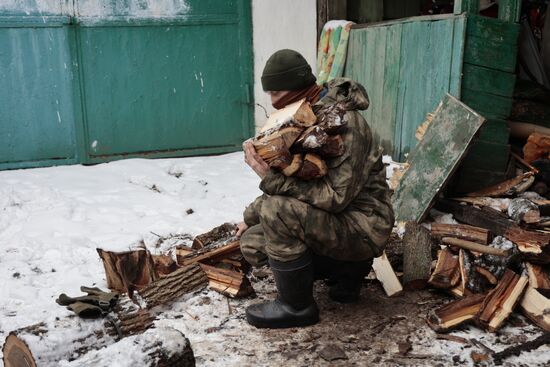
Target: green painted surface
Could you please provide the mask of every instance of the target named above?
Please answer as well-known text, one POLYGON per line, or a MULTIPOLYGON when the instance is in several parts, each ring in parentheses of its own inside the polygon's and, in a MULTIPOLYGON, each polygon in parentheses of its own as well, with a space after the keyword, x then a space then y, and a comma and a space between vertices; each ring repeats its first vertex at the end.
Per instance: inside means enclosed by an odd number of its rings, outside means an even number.
POLYGON ((435 112, 433 120, 424 137, 408 161, 410 166, 401 179, 400 184, 393 196, 393 205, 397 221, 415 221, 420 222, 430 207, 434 199, 456 169, 461 159, 465 153, 474 136, 484 121, 482 117, 452 96, 446 94, 435 112))
POLYGON ((375 137, 380 141, 386 152, 392 153, 393 157, 403 159, 405 154, 410 152, 416 143, 414 135, 415 130, 425 119, 427 112, 432 112, 445 93, 460 96, 461 63, 464 38, 465 16, 448 16, 446 17, 423 17, 407 19, 401 22, 395 21, 351 30, 345 75, 365 85, 371 100, 371 106, 364 114, 374 132, 375 137))
POLYGON ((8 88, 0 88, 0 169, 68 163, 94 163, 132 156, 161 157, 218 153, 239 150, 242 141, 253 133, 251 8, 248 0, 228 1, 216 4, 197 0, 189 0, 173 4, 165 0, 157 2, 132 0, 75 0, 70 8, 63 0, 50 2, 48 16, 39 16, 34 1, 23 0, 10 10, 0 9, 0 80, 7 81, 8 88))
POLYGON ((465 62, 475 65, 487 67, 512 73, 515 71, 517 50, 517 45, 489 40, 484 38, 467 35, 465 48, 464 61, 465 62))
POLYGON ((484 92, 501 96, 510 97, 512 96, 514 90, 515 80, 515 74, 493 69, 465 63, 463 67, 463 87, 471 90, 484 92))
POLYGON ((462 99, 465 103, 488 119, 504 119, 508 117, 510 113, 512 104, 511 98, 494 95, 484 92, 476 91, 464 88, 462 90, 462 99))
POLYGON ((510 22, 518 22, 520 17, 521 11, 521 6, 522 0, 500 0, 499 2, 498 17, 499 19, 510 22))
POLYGON ((467 34, 473 36, 496 42, 500 42, 512 45, 516 44, 519 35, 520 25, 497 19, 484 17, 482 16, 469 15, 467 19, 467 34))
POLYGON ((478 14, 479 12, 479 0, 455 0, 454 3, 454 13, 457 14, 465 13, 478 14))
POLYGON ((54 161, 58 163, 72 163, 75 158, 75 133, 71 87, 73 72, 70 51, 68 46, 69 30, 56 22, 43 24, 40 28, 8 27, 0 27, 0 80, 2 84, 0 91, 0 164, 5 166, 9 161, 16 166, 25 161, 54 161))
POLYGON ((483 140, 481 138, 475 140, 472 144, 468 152, 468 159, 465 159, 461 166, 461 169, 476 168, 481 168, 485 167, 496 172, 502 172, 506 171, 510 154, 510 145, 506 144, 492 142, 483 140))
POLYGON ((481 128, 479 134, 479 139, 495 143, 508 144, 509 138, 509 129, 505 120, 491 119, 485 122, 481 128))

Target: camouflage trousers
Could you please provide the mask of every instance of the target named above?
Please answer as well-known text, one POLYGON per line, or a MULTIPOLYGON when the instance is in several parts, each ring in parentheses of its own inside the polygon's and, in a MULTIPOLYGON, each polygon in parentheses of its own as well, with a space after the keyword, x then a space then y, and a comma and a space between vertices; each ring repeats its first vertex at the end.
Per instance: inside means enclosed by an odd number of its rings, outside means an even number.
POLYGON ((267 257, 283 262, 295 260, 305 253, 308 249, 317 255, 324 256, 343 261, 360 261, 367 260, 380 255, 380 251, 365 235, 365 231, 357 227, 356 223, 365 223, 365 213, 349 211, 334 214, 319 209, 299 200, 286 196, 271 196, 263 195, 254 202, 245 212, 245 221, 249 226, 248 230, 244 232, 241 238, 241 250, 246 260, 254 266, 261 266, 267 262, 267 257))

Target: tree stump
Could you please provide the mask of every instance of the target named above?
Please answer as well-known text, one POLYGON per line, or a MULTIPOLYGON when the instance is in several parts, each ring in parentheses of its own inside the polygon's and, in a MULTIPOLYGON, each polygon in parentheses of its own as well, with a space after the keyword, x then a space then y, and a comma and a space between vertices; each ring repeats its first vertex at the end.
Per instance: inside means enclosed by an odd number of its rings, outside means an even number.
POLYGON ((431 273, 431 264, 432 260, 431 249, 432 244, 430 232, 422 226, 414 222, 407 222, 405 229, 405 233, 403 241, 403 284, 405 288, 414 290, 423 289, 426 285, 431 273))

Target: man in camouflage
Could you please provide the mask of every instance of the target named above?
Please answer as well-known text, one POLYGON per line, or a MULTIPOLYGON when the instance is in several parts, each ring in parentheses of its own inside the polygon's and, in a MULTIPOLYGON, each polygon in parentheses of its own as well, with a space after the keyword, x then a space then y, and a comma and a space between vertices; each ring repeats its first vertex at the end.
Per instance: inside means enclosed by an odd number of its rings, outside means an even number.
POLYGON ((385 168, 381 159, 382 151, 373 141, 370 128, 358 110, 365 110, 370 104, 364 87, 352 80, 341 78, 333 80, 322 86, 317 86, 311 68, 300 54, 291 50, 280 50, 270 57, 265 66, 262 77, 263 89, 269 93, 276 109, 305 97, 313 103, 316 109, 339 103, 345 105, 347 128, 342 134, 346 150, 344 155, 327 160, 328 172, 324 177, 309 181, 304 181, 270 169, 248 142, 244 146, 246 163, 261 177, 260 189, 265 193, 247 207, 244 213, 244 222, 240 224, 238 233, 241 237, 241 249, 244 256, 253 266, 269 263, 273 272, 279 296, 275 301, 249 306, 246 312, 248 323, 258 327, 278 328, 309 325, 317 322, 319 313, 313 295, 313 280, 324 278, 333 282, 328 295, 338 302, 353 302, 358 299, 362 280, 370 270, 373 258, 382 253, 394 223, 389 189, 385 180, 385 168))

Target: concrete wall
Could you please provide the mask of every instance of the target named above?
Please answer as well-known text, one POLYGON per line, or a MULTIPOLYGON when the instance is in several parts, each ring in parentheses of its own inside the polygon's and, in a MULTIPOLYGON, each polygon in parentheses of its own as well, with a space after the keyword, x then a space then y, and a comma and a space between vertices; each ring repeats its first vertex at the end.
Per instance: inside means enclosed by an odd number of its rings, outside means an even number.
MULTIPOLYGON (((269 96, 262 90, 260 77, 265 63, 271 54, 280 49, 286 48, 293 49, 301 53, 311 65, 315 74, 316 71, 316 45, 317 41, 316 28, 316 0, 280 0, 276 1, 266 0, 252 0, 253 38, 254 66, 254 92, 255 102, 265 107, 268 114, 274 110, 270 102, 269 96)), ((266 121, 266 112, 256 104, 255 109, 255 119, 257 128, 266 121)))

